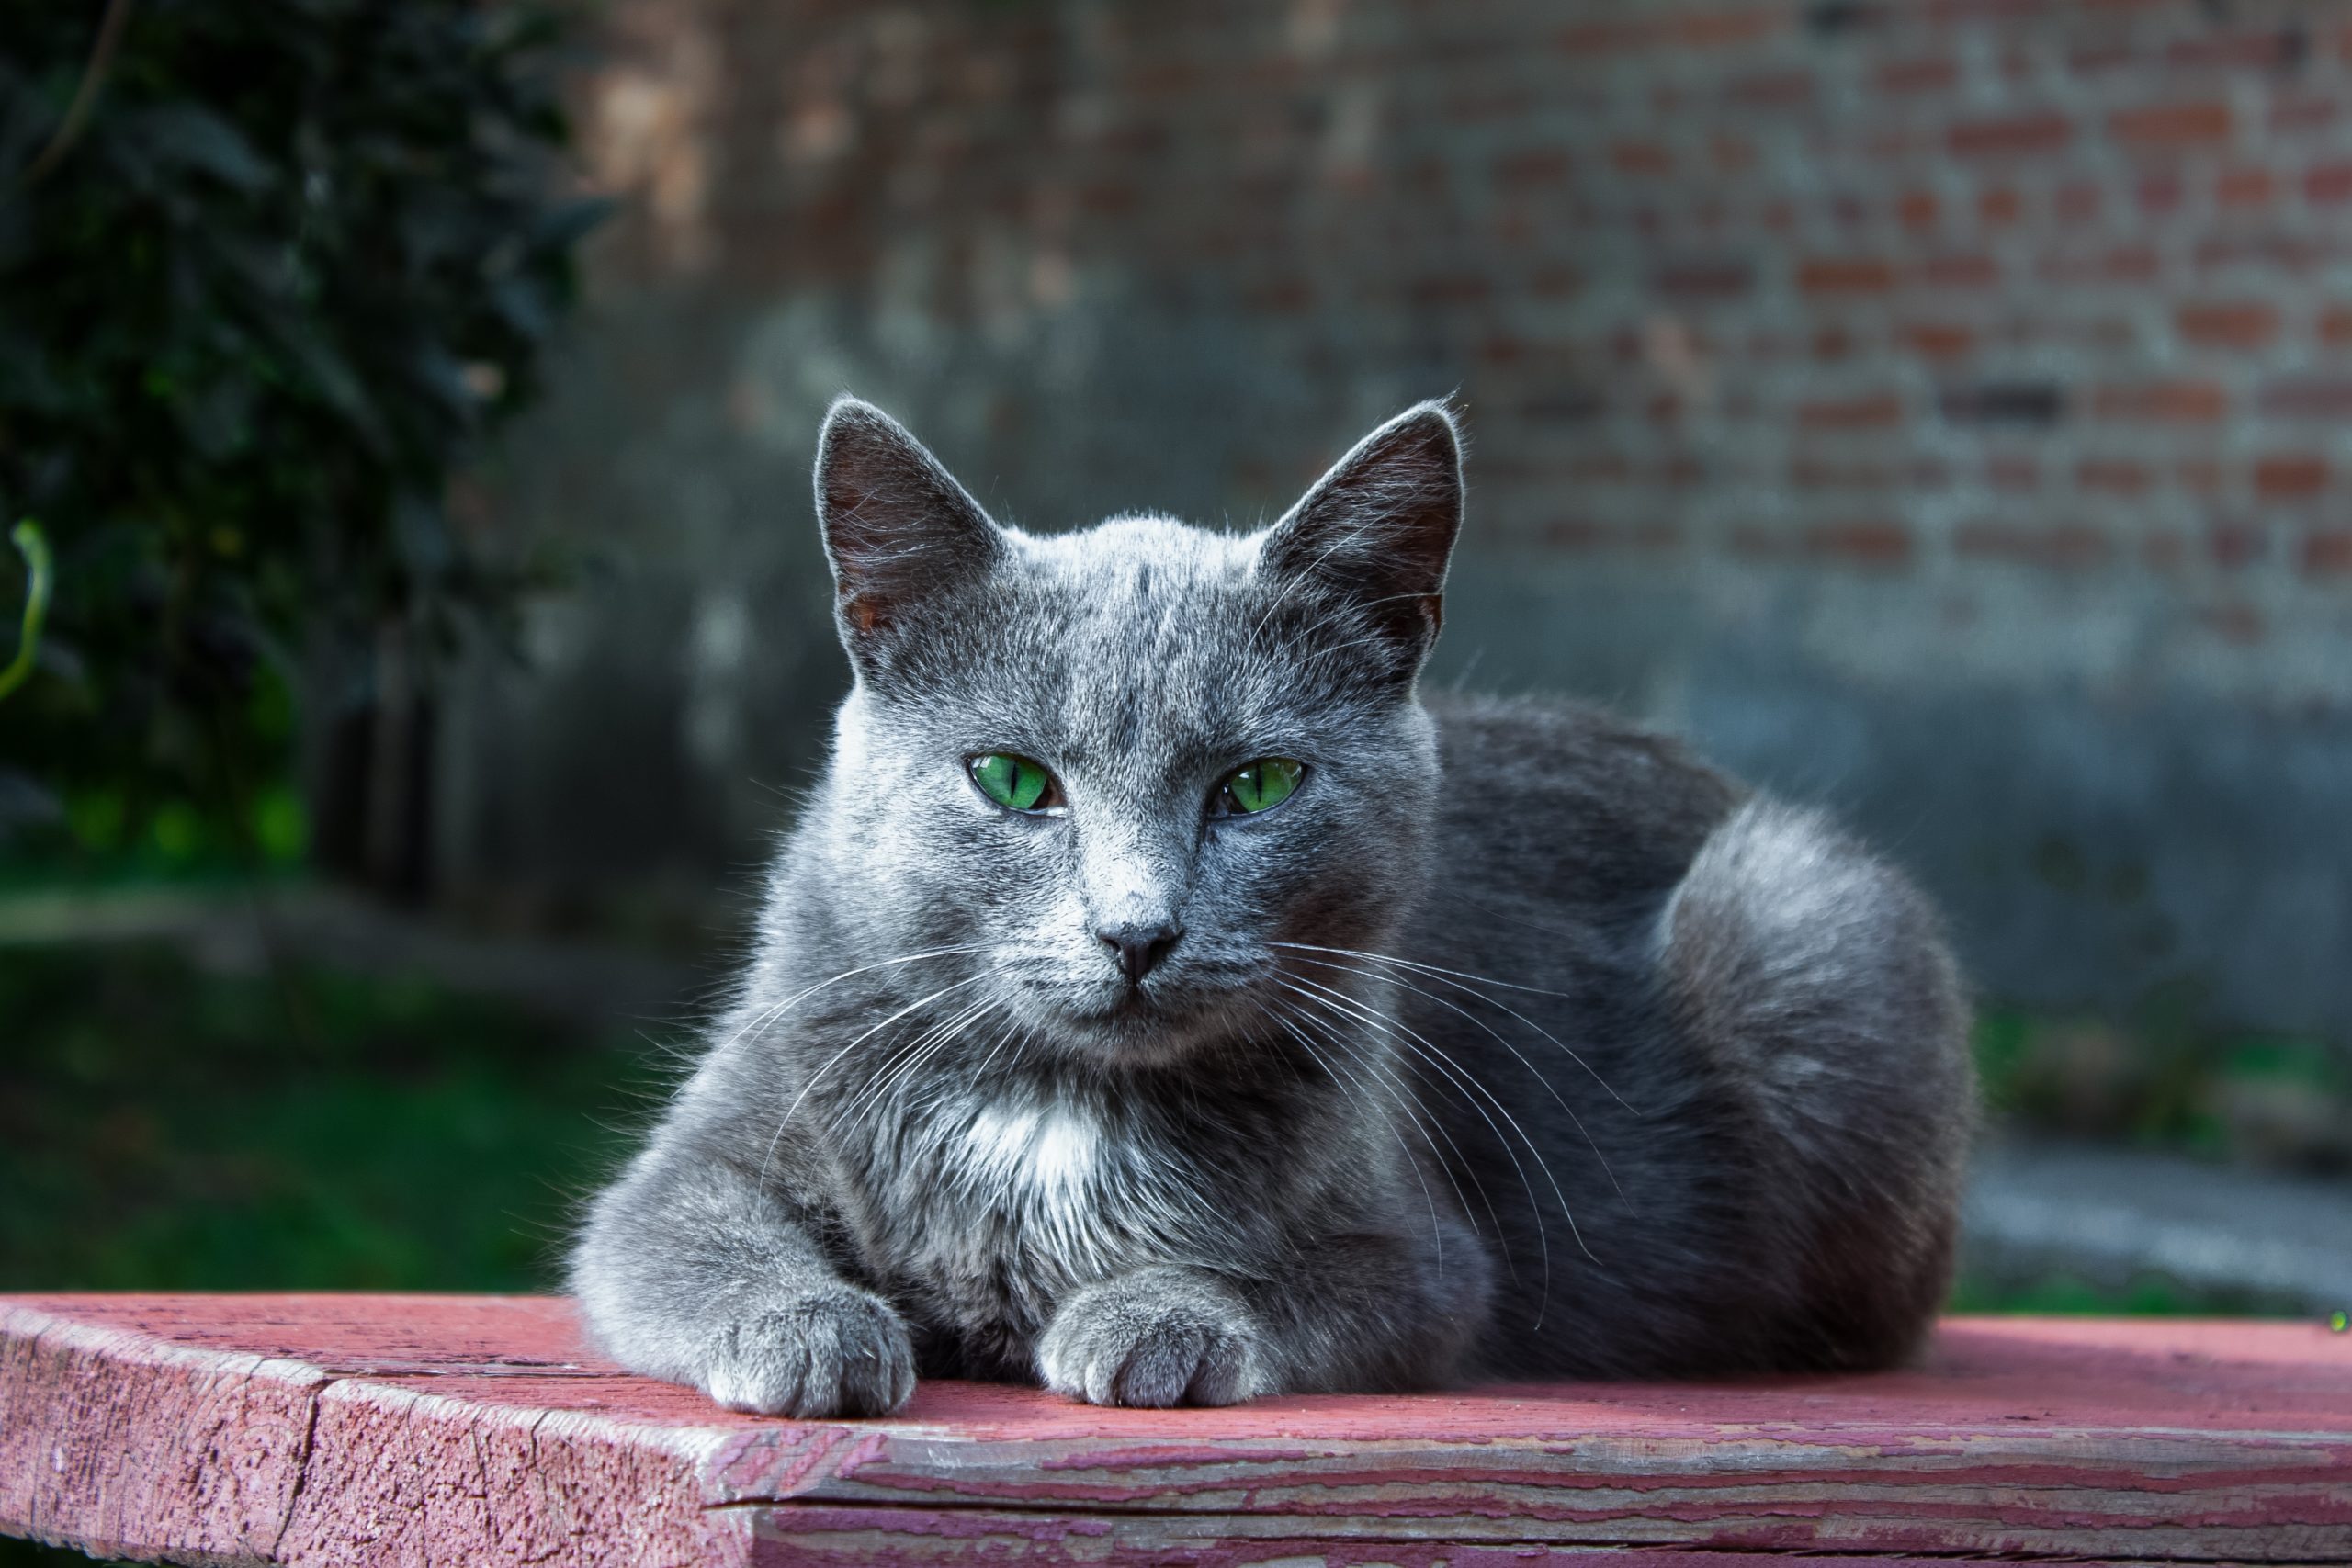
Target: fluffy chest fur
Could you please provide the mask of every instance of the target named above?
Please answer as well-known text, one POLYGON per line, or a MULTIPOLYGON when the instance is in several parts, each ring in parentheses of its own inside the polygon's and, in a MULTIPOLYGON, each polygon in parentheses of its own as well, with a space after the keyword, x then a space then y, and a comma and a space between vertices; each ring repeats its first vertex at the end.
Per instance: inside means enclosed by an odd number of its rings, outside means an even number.
POLYGON ((991 1094, 964 1093, 893 1102, 859 1157, 844 1162, 851 1190, 844 1206, 865 1266, 939 1345, 939 1359, 969 1374, 1021 1375, 1028 1372, 1033 1341, 1070 1292, 1150 1261, 1182 1256, 1209 1260, 1231 1254, 1238 1231, 1195 1160, 1147 1119, 1091 1097, 1019 1088, 991 1094))

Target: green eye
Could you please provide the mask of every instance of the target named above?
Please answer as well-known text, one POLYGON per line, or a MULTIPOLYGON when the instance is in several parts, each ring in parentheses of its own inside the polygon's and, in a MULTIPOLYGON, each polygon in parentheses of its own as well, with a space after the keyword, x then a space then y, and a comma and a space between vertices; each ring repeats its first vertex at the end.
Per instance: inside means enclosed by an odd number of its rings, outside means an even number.
POLYGON ((1060 804, 1060 794, 1054 778, 1042 764, 1031 759, 1011 754, 988 754, 973 759, 969 764, 970 774, 982 793, 994 803, 1010 809, 1027 812, 1046 809, 1060 804))
POLYGON ((1232 773, 1220 785, 1216 803, 1225 814, 1247 814, 1263 811, 1282 803, 1295 791, 1304 775, 1304 765, 1291 758, 1269 757, 1257 760, 1232 773))

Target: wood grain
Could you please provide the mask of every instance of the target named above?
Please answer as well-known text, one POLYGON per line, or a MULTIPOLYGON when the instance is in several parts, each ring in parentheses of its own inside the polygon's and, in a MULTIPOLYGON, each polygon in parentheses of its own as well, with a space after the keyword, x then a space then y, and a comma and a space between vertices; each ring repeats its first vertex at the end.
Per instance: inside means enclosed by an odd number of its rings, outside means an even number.
POLYGON ((1915 1562, 1984 1554, 2143 1562, 2352 1562, 2352 1338, 2314 1325, 1955 1318, 1918 1370, 1895 1374, 1716 1384, 1499 1387, 1407 1398, 1286 1398, 1226 1411, 1108 1412, 1017 1388, 932 1382, 898 1418, 801 1424, 729 1415, 688 1391, 625 1375, 582 1348, 567 1303, 543 1299, 355 1296, 0 1297, 0 1529, 119 1555, 232 1563, 357 1564, 1126 1563, 1727 1563, 1731 1553, 1842 1553, 1915 1562))

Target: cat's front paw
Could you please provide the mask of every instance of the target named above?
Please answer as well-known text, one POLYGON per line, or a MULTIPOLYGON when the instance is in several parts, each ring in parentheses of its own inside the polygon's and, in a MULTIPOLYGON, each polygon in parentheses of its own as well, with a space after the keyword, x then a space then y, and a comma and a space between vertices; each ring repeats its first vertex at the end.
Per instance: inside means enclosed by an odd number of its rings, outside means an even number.
POLYGON ((1233 1404, 1273 1390, 1262 1333, 1232 1292, 1189 1270, 1171 1268, 1152 1269, 1091 1287, 1065 1303, 1037 1347, 1040 1371, 1049 1390, 1100 1404, 1155 1407, 1233 1404))
POLYGON ((705 1352, 700 1385, 716 1402, 734 1411, 799 1417, 887 1415, 904 1406, 916 1385, 914 1357, 907 1330, 894 1309, 876 1296, 845 1286, 800 1295, 753 1311, 720 1331, 705 1352))

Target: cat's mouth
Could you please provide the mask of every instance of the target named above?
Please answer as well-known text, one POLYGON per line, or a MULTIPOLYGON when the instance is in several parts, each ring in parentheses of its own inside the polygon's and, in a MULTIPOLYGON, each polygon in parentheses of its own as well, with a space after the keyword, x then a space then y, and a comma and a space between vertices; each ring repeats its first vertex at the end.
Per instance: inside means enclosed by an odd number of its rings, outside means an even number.
POLYGON ((1105 998, 1092 1006, 1072 1010, 1075 1016, 1086 1022, 1132 1028, 1145 1025, 1154 1021, 1166 1021, 1173 1015, 1159 998, 1140 985, 1127 985, 1112 991, 1105 998))
POLYGON ((1162 1010, 1151 994, 1141 985, 1128 985, 1114 997, 1106 1011, 1113 1017, 1144 1016, 1157 1014, 1162 1010))
POLYGON ((1067 990, 1039 998, 1054 1015, 1055 1032, 1083 1052, 1127 1057, 1165 1057, 1180 1053, 1217 1032, 1225 1011, 1217 998, 1199 995, 1190 987, 1174 987, 1148 982, 1142 986, 1120 985, 1077 996, 1067 990))

